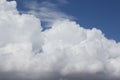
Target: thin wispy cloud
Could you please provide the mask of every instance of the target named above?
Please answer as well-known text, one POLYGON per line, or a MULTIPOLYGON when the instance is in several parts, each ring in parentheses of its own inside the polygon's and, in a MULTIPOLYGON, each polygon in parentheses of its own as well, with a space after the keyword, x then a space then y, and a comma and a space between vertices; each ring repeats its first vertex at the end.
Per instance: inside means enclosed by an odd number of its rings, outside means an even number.
POLYGON ((59 2, 57 3, 64 4, 69 4, 69 1, 67 0, 56 0, 59 2))
MULTIPOLYGON (((29 11, 27 11, 27 13, 32 14, 36 16, 42 21, 49 23, 50 25, 55 21, 59 19, 59 20, 68 19, 73 19, 73 17, 69 15, 68 17, 68 15, 64 13, 59 10, 57 2, 56 4, 54 3, 52 3, 48 0, 49 1, 44 1, 39 4, 39 3, 36 2, 38 1, 33 1, 28 4, 28 2, 24 3, 27 5, 25 7, 29 9, 29 11)), ((61 1, 61 4, 63 2, 64 3, 68 1, 63 1, 65 2, 61 1)))

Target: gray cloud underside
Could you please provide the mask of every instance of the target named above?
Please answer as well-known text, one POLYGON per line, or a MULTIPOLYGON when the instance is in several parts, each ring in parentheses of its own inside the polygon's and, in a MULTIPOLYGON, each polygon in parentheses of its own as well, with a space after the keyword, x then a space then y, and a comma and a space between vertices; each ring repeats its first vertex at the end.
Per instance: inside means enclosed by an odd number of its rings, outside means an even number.
POLYGON ((77 73, 64 76, 59 74, 59 73, 56 72, 44 73, 42 75, 38 74, 34 75, 36 74, 31 75, 31 74, 22 73, 16 72, 6 72, 8 73, 3 72, 1 73, 0 74, 0 80, 120 80, 120 78, 118 77, 113 77, 106 75, 102 73, 95 74, 83 73, 77 73))

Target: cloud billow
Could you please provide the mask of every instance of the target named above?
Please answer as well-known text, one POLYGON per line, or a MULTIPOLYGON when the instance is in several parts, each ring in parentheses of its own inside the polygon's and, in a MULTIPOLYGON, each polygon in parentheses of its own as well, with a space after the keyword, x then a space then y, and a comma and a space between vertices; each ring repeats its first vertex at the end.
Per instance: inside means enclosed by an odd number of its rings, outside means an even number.
POLYGON ((110 40, 105 37, 101 30, 95 28, 91 29, 85 29, 78 24, 74 21, 67 18, 58 19, 52 20, 51 28, 44 31, 40 31, 42 30, 41 22, 42 20, 31 14, 19 14, 19 12, 16 8, 16 2, 14 1, 9 2, 5 0, 1 0, 0 3, 0 57, 0 80, 54 80, 81 80, 79 79, 86 80, 94 80, 92 79, 99 80, 120 80, 119 76, 120 72, 120 45, 119 41, 118 43, 114 40, 110 40))

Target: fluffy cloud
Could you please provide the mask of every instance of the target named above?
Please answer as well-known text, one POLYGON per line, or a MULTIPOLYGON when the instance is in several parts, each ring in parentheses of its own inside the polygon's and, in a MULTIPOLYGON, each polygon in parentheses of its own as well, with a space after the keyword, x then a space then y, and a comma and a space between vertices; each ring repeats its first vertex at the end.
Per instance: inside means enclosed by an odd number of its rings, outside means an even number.
POLYGON ((88 78, 91 80, 95 79, 99 80, 104 79, 119 79, 120 69, 120 43, 117 43, 113 40, 111 40, 107 39, 101 31, 95 28, 91 29, 85 29, 75 22, 65 18, 66 19, 59 20, 61 19, 55 19, 50 29, 44 30, 46 31, 41 31, 42 29, 41 23, 41 19, 36 18, 34 15, 26 14, 19 14, 19 13, 16 8, 16 2, 14 1, 8 2, 5 0, 1 0, 0 3, 0 57, 0 78, 1 80, 6 79, 10 80, 12 79, 19 80, 23 79, 24 80, 28 79, 29 80, 42 80, 62 80, 66 79, 71 80, 80 80, 78 79, 88 80, 88 78))

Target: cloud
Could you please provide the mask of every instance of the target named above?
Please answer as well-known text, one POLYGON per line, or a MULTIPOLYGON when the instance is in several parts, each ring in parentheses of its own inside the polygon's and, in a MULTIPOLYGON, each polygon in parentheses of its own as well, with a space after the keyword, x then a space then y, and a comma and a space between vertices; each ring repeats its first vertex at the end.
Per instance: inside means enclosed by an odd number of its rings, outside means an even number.
POLYGON ((69 16, 66 14, 60 11, 60 8, 59 10, 58 5, 60 5, 66 2, 68 2, 64 0, 62 1, 58 1, 55 3, 50 2, 52 1, 47 0, 45 1, 44 1, 38 4, 38 2, 36 1, 27 2, 26 0, 25 5, 25 7, 29 9, 28 10, 26 13, 26 11, 22 11, 22 13, 25 13, 34 15, 42 21, 40 22, 46 23, 44 24, 48 24, 43 26, 45 27, 51 27, 52 26, 54 21, 59 20, 70 19, 74 19, 74 17, 69 15, 69 16), (60 2, 61 4, 59 4, 60 2))
POLYGON ((68 4, 70 2, 67 0, 56 0, 60 3, 63 4, 68 4))
MULTIPOLYGON (((70 18, 65 18, 61 19, 57 18, 53 21, 52 22, 51 28, 44 31, 40 31, 42 30, 41 22, 42 20, 31 14, 19 14, 19 11, 17 11, 16 6, 16 2, 14 1, 8 2, 5 0, 1 0, 0 3, 0 57, 0 79, 3 80, 14 80, 12 79, 19 80, 81 80, 79 79, 86 80, 91 80, 95 79, 100 80, 120 80, 119 76, 120 72, 120 45, 119 41, 118 43, 114 40, 110 40, 105 37, 101 30, 95 28, 91 29, 86 29, 82 27, 74 21, 69 19, 70 18)), ((51 15, 47 15, 48 17, 51 15)))

